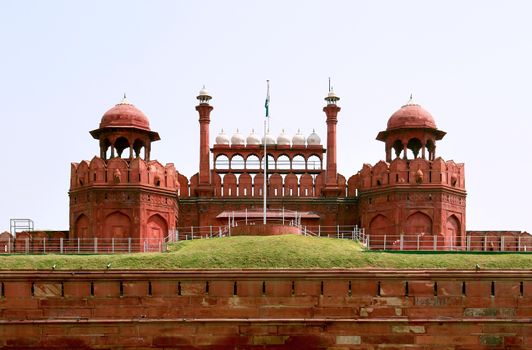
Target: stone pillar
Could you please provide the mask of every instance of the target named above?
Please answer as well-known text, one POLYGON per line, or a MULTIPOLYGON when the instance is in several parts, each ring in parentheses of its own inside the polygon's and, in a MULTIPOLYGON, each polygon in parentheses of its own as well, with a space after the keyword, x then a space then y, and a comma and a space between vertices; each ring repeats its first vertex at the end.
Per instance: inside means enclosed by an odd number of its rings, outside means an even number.
POLYGON ((200 158, 198 179, 197 196, 212 196, 214 191, 211 181, 210 160, 209 134, 210 114, 213 108, 209 103, 211 97, 205 88, 203 88, 197 97, 199 104, 195 107, 199 114, 200 134, 200 158))
POLYGON ((340 190, 338 186, 337 161, 336 135, 337 115, 341 108, 335 103, 340 99, 331 90, 325 100, 327 101, 327 105, 322 109, 326 113, 327 133, 327 156, 325 184, 323 191, 324 195, 328 197, 334 197, 339 195, 340 190))

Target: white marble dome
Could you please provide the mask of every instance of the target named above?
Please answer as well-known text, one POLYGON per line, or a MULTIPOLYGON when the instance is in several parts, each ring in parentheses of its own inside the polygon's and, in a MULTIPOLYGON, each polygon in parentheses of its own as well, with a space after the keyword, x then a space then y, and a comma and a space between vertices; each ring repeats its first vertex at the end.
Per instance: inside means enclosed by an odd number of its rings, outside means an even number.
POLYGON ((307 144, 310 145, 319 145, 321 144, 321 140, 319 136, 316 133, 314 129, 313 132, 308 136, 307 140, 307 144))
POLYGON ((263 136, 262 140, 262 144, 264 144, 265 139, 266 141, 266 145, 275 145, 276 143, 276 139, 270 133, 268 129, 267 135, 266 133, 265 138, 263 136))
POLYGON ((255 133, 253 129, 250 134, 248 136, 246 140, 247 145, 260 145, 261 143, 261 138, 256 134, 255 133))
POLYGON ((231 139, 231 144, 234 145, 244 145, 245 143, 245 137, 240 133, 238 129, 237 130, 232 136, 231 139))
POLYGON ((223 128, 220 133, 217 136, 215 140, 215 143, 218 145, 229 145, 230 143, 230 139, 228 135, 224 133, 224 132, 223 128))
POLYGON ((291 142, 290 137, 285 133, 284 128, 277 138, 277 144, 280 145, 286 145, 290 146, 291 142))
POLYGON ((305 145, 306 141, 306 140, 305 136, 301 133, 300 129, 298 129, 298 132, 294 135, 292 139, 292 143, 294 146, 297 145, 305 145))

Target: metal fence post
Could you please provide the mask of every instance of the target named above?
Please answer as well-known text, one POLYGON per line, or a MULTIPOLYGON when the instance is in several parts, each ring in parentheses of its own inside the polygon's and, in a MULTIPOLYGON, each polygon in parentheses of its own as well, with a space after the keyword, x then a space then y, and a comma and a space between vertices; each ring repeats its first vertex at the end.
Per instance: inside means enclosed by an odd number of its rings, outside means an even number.
POLYGON ((222 236, 222 230, 220 226, 219 227, 219 238, 223 237, 222 236))
POLYGON ((191 227, 191 238, 193 241, 194 237, 194 229, 192 225, 191 227))
POLYGON ((77 251, 79 255, 80 252, 80 239, 78 236, 77 241, 77 251))
POLYGON ((112 253, 116 252, 115 251, 114 247, 115 247, 114 241, 114 237, 113 237, 111 242, 112 244, 112 253))
POLYGON ((434 235, 433 242, 433 250, 436 251, 437 251, 437 239, 438 241, 437 235, 434 235))
POLYGON ((321 237, 321 225, 318 225, 318 237, 321 237))
POLYGON ((97 253, 98 253, 98 239, 96 236, 94 239, 94 252, 97 253))
POLYGON ((339 238, 339 226, 338 224, 336 228, 337 234, 337 238, 339 238))
POLYGON ((366 238, 366 245, 368 250, 372 250, 370 248, 370 236, 369 234, 366 238))
POLYGON ((29 254, 29 240, 27 237, 25 240, 25 248, 26 254, 29 254))
POLYGON ((176 242, 179 241, 179 231, 180 230, 176 229, 175 236, 175 240, 176 242))
POLYGON ((466 250, 469 251, 471 250, 471 236, 467 236, 466 239, 466 250))
POLYGON ((487 236, 484 236, 484 242, 483 247, 484 245, 483 250, 486 251, 487 251, 487 236))
POLYGON ((403 251, 404 247, 404 236, 402 233, 400 236, 400 250, 403 251))
POLYGON ((46 238, 43 238, 43 254, 46 254, 46 238))
POLYGON ((8 240, 8 244, 7 249, 8 253, 11 253, 11 239, 9 236, 8 240))
POLYGON ((521 236, 519 236, 518 239, 518 245, 517 249, 518 247, 517 251, 521 251, 521 236))
POLYGON ((64 247, 63 244, 63 239, 61 236, 60 241, 60 253, 62 254, 64 253, 63 248, 64 247))
POLYGON ((419 252, 420 248, 420 235, 417 235, 417 249, 419 252))
POLYGON ((384 238, 383 246, 383 250, 386 250, 386 241, 387 235, 385 234, 383 238, 384 238))
POLYGON ((128 237, 128 253, 131 253, 131 237, 128 237))
POLYGON ((307 236, 307 230, 305 225, 304 228, 304 236, 307 236))
POLYGON ((505 239, 504 238, 506 237, 502 236, 501 237, 500 250, 501 252, 504 251, 505 247, 504 249, 504 243, 505 239))
POLYGON ((212 238, 213 234, 212 224, 211 226, 210 224, 210 238, 212 238))

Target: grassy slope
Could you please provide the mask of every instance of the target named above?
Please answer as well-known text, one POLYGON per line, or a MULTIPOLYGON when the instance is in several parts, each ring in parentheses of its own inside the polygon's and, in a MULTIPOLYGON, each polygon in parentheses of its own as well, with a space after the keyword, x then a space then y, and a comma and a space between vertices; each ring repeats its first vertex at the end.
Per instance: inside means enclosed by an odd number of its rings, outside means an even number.
POLYGON ((58 269, 104 269, 109 262, 112 269, 166 269, 189 268, 352 268, 365 267, 388 268, 460 268, 473 269, 477 263, 483 268, 518 269, 532 269, 532 254, 522 253, 432 253, 398 252, 392 253, 363 251, 356 242, 345 240, 288 235, 266 237, 236 237, 198 240, 180 242, 169 247, 170 253, 163 253, 100 255, 0 255, 0 269, 49 269, 55 264, 58 269))

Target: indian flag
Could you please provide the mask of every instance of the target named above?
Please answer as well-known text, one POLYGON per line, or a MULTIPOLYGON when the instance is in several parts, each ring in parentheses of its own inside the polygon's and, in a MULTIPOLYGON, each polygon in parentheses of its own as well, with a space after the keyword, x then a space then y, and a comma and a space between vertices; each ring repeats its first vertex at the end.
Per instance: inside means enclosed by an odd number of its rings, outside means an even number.
POLYGON ((270 101, 269 84, 269 80, 267 80, 267 94, 265 102, 265 117, 269 117, 269 105, 270 101))

